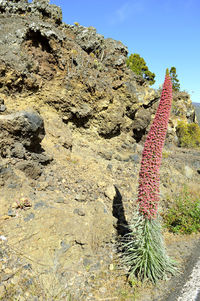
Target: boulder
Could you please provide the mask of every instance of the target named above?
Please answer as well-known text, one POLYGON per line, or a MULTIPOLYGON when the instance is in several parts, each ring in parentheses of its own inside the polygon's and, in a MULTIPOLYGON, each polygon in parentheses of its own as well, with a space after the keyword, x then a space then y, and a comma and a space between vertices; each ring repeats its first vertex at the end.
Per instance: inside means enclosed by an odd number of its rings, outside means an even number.
POLYGON ((12 155, 11 154, 15 155, 20 152, 21 156, 24 157, 24 149, 31 151, 37 151, 40 147, 40 143, 44 137, 45 133, 43 120, 39 114, 35 112, 31 111, 21 111, 23 112, 12 113, 14 114, 4 115, 0 116, 0 130, 1 152, 1 156, 7 157, 12 155))

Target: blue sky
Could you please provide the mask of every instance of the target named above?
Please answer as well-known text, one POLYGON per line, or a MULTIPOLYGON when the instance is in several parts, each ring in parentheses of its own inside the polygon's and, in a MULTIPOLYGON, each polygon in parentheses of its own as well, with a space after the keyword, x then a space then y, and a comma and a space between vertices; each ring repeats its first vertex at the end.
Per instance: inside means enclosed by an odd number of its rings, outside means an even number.
POLYGON ((166 68, 170 68, 172 66, 176 66, 179 82, 180 80, 181 90, 185 90, 190 93, 193 102, 200 102, 200 81, 199 77, 200 65, 200 0, 99 0, 77 0, 73 1, 61 0, 51 0, 50 3, 55 4, 61 7, 63 12, 63 21, 68 24, 73 24, 77 22, 84 26, 92 26, 96 28, 98 33, 104 35, 105 39, 109 37, 120 41, 128 47, 130 53, 137 53, 144 58, 150 71, 156 73, 156 82, 154 86, 156 88, 163 83, 166 68))

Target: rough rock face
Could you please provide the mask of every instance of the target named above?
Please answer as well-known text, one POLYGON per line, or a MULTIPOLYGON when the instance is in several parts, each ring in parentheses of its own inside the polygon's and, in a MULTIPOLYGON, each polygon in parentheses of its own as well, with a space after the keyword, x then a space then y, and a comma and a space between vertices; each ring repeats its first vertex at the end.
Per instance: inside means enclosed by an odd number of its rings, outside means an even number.
MULTIPOLYGON (((126 66, 127 48, 120 42, 110 39, 105 39, 92 27, 86 28, 79 25, 72 26, 61 23, 61 10, 47 1, 10 1, 0 0, 0 137, 1 143, 0 164, 0 295, 6 300, 19 299, 21 295, 26 300, 68 300, 71 293, 73 300, 119 299, 119 291, 117 287, 124 285, 124 281, 113 268, 115 253, 114 242, 117 236, 125 233, 127 224, 135 207, 139 166, 143 142, 157 107, 160 92, 150 88, 130 70, 126 66), (110 274, 114 281, 107 290, 106 286, 110 274)), ((161 171, 161 210, 166 210, 166 198, 186 183, 193 187, 199 187, 200 161, 198 152, 177 149, 174 145, 176 141, 176 123, 180 117, 190 122, 196 119, 188 96, 182 93, 176 95, 167 136, 166 153, 161 171)))
POLYGON ((197 122, 195 111, 191 101, 190 96, 187 92, 173 92, 173 103, 172 112, 177 118, 178 119, 185 119, 185 121, 189 123, 196 122, 197 122))
MULTIPOLYGON (((97 133, 101 136, 108 139, 126 133, 138 142, 147 133, 152 114, 156 108, 156 104, 159 99, 159 92, 149 88, 145 83, 138 80, 136 76, 126 67, 127 48, 121 42, 110 39, 106 39, 101 35, 96 33, 95 28, 91 27, 87 28, 79 25, 73 26, 60 23, 62 18, 55 19, 54 12, 59 9, 45 1, 34 1, 30 4, 26 1, 1 1, 0 6, 2 13, 0 19, 0 35, 2 43, 0 45, 0 55, 3 59, 0 63, 0 77, 1 81, 0 94, 12 96, 15 92, 15 97, 20 98, 22 93, 36 97, 35 92, 39 93, 40 105, 47 104, 54 107, 61 115, 65 123, 97 133), (138 121, 136 117, 142 116, 143 121, 138 121)), ((188 103, 186 99, 183 111, 183 116, 195 114, 192 108, 188 111, 188 103)), ((171 141, 175 135, 175 131, 171 131, 171 141)), ((178 118, 179 112, 174 111, 178 118)))
POLYGON ((19 97, 18 93, 24 92, 28 95, 39 93, 43 104, 48 103, 61 113, 65 122, 83 128, 97 131, 102 137, 109 138, 119 135, 123 132, 129 132, 132 136, 133 120, 136 112, 144 103, 148 104, 158 98, 157 93, 146 87, 146 92, 138 85, 135 77, 126 67, 127 48, 120 42, 105 38, 101 35, 97 34, 95 28, 86 28, 82 26, 59 25, 50 21, 46 16, 53 6, 45 2, 43 10, 39 9, 40 5, 37 1, 31 3, 23 2, 8 2, 4 1, 1 3, 2 13, 0 20, 0 36, 2 36, 2 43, 0 47, 0 56, 4 58, 0 64, 0 72, 1 82, 0 93, 12 96, 15 92, 15 97, 19 97), (23 14, 18 13, 24 7, 23 14), (39 14, 34 13, 38 8, 39 14))
POLYGON ((200 104, 199 103, 195 103, 193 104, 195 108, 195 111, 198 123, 200 126, 200 104))
POLYGON ((9 1, 5 0, 1 0, 0 5, 0 12, 4 14, 15 14, 22 15, 24 14, 37 16, 46 19, 48 19, 48 21, 52 21, 58 24, 62 23, 62 12, 60 8, 54 5, 49 5, 49 0, 34 0, 30 3, 26 0, 15 0, 9 1))

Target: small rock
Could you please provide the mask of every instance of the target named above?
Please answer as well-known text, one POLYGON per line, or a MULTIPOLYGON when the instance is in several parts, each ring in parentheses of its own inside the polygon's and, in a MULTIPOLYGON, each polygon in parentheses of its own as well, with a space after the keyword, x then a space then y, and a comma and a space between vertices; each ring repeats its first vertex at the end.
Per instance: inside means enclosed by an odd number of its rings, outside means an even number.
POLYGON ((8 216, 13 217, 17 216, 16 215, 15 211, 11 209, 9 209, 8 212, 8 216))
POLYGON ((16 164, 16 167, 20 170, 24 172, 26 176, 32 178, 32 179, 36 179, 41 175, 42 171, 41 166, 35 162, 31 161, 22 161, 24 162, 20 162, 16 164))
POLYGON ((101 157, 107 160, 111 160, 113 155, 114 154, 110 151, 103 151, 105 152, 100 151, 99 154, 101 157))
POLYGON ((99 262, 95 263, 97 264, 92 265, 92 268, 91 266, 90 271, 96 271, 100 270, 101 266, 99 262))
POLYGON ((7 215, 3 215, 1 218, 4 220, 10 219, 11 217, 7 215))
POLYGON ((48 155, 44 153, 39 154, 35 153, 31 153, 31 158, 36 161, 37 161, 43 165, 46 165, 52 161, 53 161, 53 157, 50 155, 48 155))
POLYGON ((71 245, 66 243, 63 241, 61 241, 60 245, 61 245, 63 253, 65 253, 71 246, 71 245))
POLYGON ((6 105, 5 107, 4 101, 1 97, 0 99, 0 112, 4 112, 6 109, 6 105))
POLYGON ((7 187, 12 189, 16 189, 19 185, 18 183, 10 183, 10 185, 9 183, 7 187))
POLYGON ((116 190, 114 186, 115 185, 111 185, 107 187, 105 191, 105 195, 111 200, 113 200, 116 195, 116 190))
POLYGON ((31 264, 27 264, 22 267, 26 270, 31 270, 32 268, 31 264))
POLYGON ((0 112, 4 112, 6 110, 6 106, 1 104, 0 107, 0 112))
POLYGON ((85 216, 85 214, 81 209, 77 208, 75 209, 74 209, 73 213, 78 215, 81 216, 85 216))
POLYGON ((138 155, 136 154, 132 155, 129 157, 130 160, 136 163, 139 163, 139 159, 140 160, 138 155))
POLYGON ((111 171, 113 167, 112 164, 108 164, 107 167, 107 169, 111 171))
POLYGON ((30 213, 25 219, 24 217, 24 221, 27 222, 35 218, 35 214, 34 213, 30 213))
POLYGON ((21 143, 17 142, 14 144, 13 150, 12 148, 11 152, 11 156, 21 159, 23 159, 25 156, 25 151, 26 153, 25 149, 21 143))
POLYGON ((42 208, 43 206, 43 208, 48 206, 46 204, 46 203, 42 201, 38 202, 34 205, 34 210, 39 209, 37 208, 42 208))
POLYGON ((189 179, 191 179, 193 175, 193 169, 186 165, 185 168, 184 173, 185 171, 185 176, 189 179))
POLYGON ((86 267, 91 265, 92 264, 92 260, 90 258, 86 257, 83 259, 83 265, 86 267))
POLYGON ((60 197, 56 199, 55 202, 58 203, 65 203, 65 199, 62 197, 60 197))
POLYGON ((75 196, 75 200, 79 202, 85 202, 86 200, 86 199, 82 194, 78 194, 75 196))

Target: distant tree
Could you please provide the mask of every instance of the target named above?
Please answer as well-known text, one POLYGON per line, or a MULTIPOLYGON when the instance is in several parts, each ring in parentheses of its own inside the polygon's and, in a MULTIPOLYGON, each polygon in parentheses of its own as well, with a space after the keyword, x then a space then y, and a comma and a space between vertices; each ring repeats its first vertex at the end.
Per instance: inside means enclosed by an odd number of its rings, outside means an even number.
POLYGON ((155 74, 151 72, 148 68, 144 59, 138 54, 132 54, 128 57, 127 61, 127 65, 132 71, 146 80, 147 80, 150 85, 153 85, 155 82, 155 74))
POLYGON ((180 89, 180 84, 178 78, 177 79, 176 69, 175 67, 171 67, 170 71, 170 75, 172 83, 172 89, 175 91, 179 91, 180 89))

